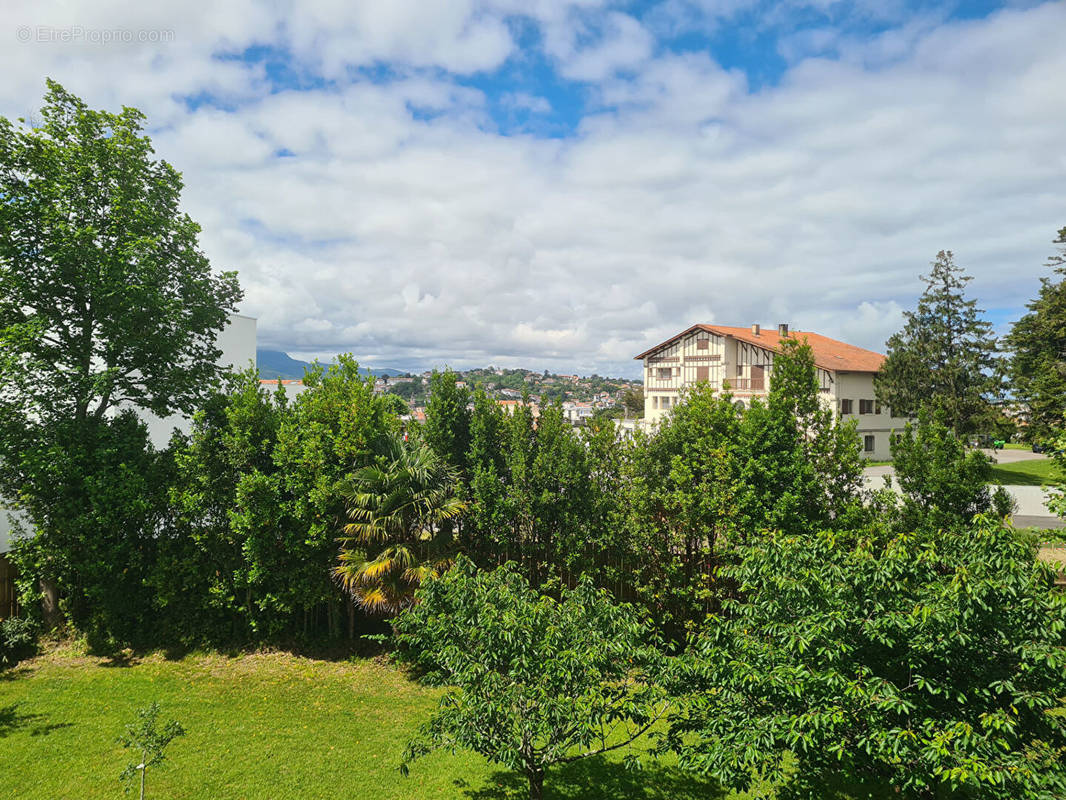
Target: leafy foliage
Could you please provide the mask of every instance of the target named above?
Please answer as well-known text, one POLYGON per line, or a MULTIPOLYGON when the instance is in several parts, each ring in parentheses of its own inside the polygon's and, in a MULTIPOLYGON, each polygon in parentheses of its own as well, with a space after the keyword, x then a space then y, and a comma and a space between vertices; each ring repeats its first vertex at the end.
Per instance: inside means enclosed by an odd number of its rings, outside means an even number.
POLYGON ((904 797, 953 796, 1052 800, 1066 789, 1066 717, 1055 711, 1066 694, 1066 597, 1052 590, 1052 574, 1010 528, 982 517, 962 536, 905 533, 891 538, 776 534, 742 547, 741 560, 727 570, 742 590, 742 599, 728 601, 724 614, 709 621, 676 675, 675 690, 689 697, 671 723, 669 742, 685 767, 714 776, 733 787, 747 787, 765 776, 784 784, 778 796, 821 797, 825 785, 855 781, 894 788, 904 797), (797 770, 791 781, 781 771, 786 752, 795 755, 797 770))
POLYGON ((892 436, 891 448, 896 477, 900 487, 902 499, 898 525, 904 530, 957 530, 969 525, 977 514, 993 514, 1002 518, 1012 512, 1014 501, 1002 487, 991 487, 992 461, 980 451, 968 449, 946 424, 942 413, 922 409, 916 424, 908 423, 903 433, 892 436))
POLYGON ((357 471, 351 478, 345 493, 349 523, 344 526, 338 565, 333 569, 342 586, 370 613, 396 614, 411 603, 415 589, 428 579, 437 576, 450 565, 455 550, 450 528, 443 525, 457 518, 466 510, 466 503, 457 496, 459 485, 457 472, 422 441, 406 442, 394 432, 380 440, 376 462, 357 471))
MULTIPOLYGON (((168 458, 152 450, 144 424, 129 410, 117 416, 78 424, 55 425, 46 437, 34 438, 21 455, 23 465, 33 472, 20 497, 20 503, 39 524, 37 535, 15 540, 12 553, 23 587, 23 606, 30 609, 40 608, 40 582, 58 588, 60 607, 68 621, 88 636, 92 645, 107 647, 116 642, 144 642, 153 636, 152 592, 148 583, 159 542, 156 534, 166 516, 166 487, 171 479, 168 458)), ((48 619, 48 627, 59 621, 48 619)))
POLYGON ((932 264, 930 274, 922 278, 926 287, 914 311, 905 312, 905 328, 888 339, 886 360, 875 381, 878 399, 887 404, 896 416, 915 416, 922 407, 931 404, 942 409, 948 426, 959 435, 980 430, 992 417, 991 404, 999 398, 1001 391, 1001 365, 997 358, 997 343, 990 323, 983 319, 975 301, 966 299, 963 291, 971 278, 955 264, 951 251, 940 251, 932 264))
POLYGON ((277 485, 279 471, 274 459, 280 427, 292 410, 281 385, 272 395, 262 388, 256 371, 250 369, 231 378, 225 390, 212 396, 194 418, 190 436, 177 436, 171 446, 176 473, 170 489, 170 524, 164 529, 153 579, 157 605, 166 624, 166 637, 188 642, 215 641, 242 641, 276 632, 287 623, 287 615, 277 615, 268 599, 283 590, 288 566, 281 540, 268 538, 279 527, 295 527, 295 521, 278 505, 262 506, 278 499, 277 494, 262 491, 260 487, 277 485), (263 534, 243 523, 251 516, 270 518, 275 524, 263 534))
POLYGON ((558 600, 535 591, 511 563, 491 572, 479 572, 469 560, 461 558, 452 570, 418 590, 418 603, 397 617, 396 642, 407 659, 435 669, 454 688, 442 699, 439 709, 404 752, 403 765, 437 748, 474 750, 495 763, 522 773, 528 780, 531 800, 541 799, 545 774, 550 767, 628 746, 660 717, 666 708, 662 692, 651 683, 660 660, 648 627, 629 607, 616 605, 586 578, 572 590, 564 589, 558 600))
POLYGON ((11 617, 0 621, 0 669, 8 667, 29 656, 35 651, 38 628, 36 621, 28 617, 11 617))
POLYGON ((1011 370, 1011 389, 1016 400, 1024 406, 1028 416, 1028 435, 1032 440, 1041 441, 1054 435, 1061 427, 1066 411, 1066 227, 1060 229, 1054 243, 1059 246, 1060 252, 1050 257, 1047 264, 1059 280, 1043 277, 1038 297, 1028 304, 1029 312, 1015 322, 1007 339, 1007 344, 1012 351, 1011 370))
POLYGON ((471 398, 468 389, 458 386, 458 376, 449 369, 442 373, 434 370, 429 381, 429 395, 426 407, 425 439, 437 455, 461 474, 465 472, 468 451, 470 446, 470 413, 467 407, 471 398))
POLYGON ((153 532, 162 508, 165 466, 149 446, 141 424, 118 409, 142 408, 163 416, 175 411, 192 412, 219 379, 215 338, 241 295, 233 272, 215 276, 197 241, 199 227, 179 209, 182 178, 170 164, 152 159, 151 141, 141 134, 144 116, 130 107, 117 114, 93 110, 50 80, 39 127, 0 121, 0 328, 0 494, 28 514, 37 536, 15 554, 26 585, 43 579, 52 599, 62 596, 70 619, 102 638, 129 638, 144 629, 146 563, 154 550, 153 532))

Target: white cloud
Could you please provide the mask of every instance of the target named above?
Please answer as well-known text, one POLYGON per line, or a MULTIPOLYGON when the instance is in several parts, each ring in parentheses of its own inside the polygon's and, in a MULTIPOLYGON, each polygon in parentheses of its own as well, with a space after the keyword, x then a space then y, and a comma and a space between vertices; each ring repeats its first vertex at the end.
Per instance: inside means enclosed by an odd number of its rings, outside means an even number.
MULTIPOLYGON (((203 247, 218 268, 237 268, 246 291, 244 311, 259 317, 261 345, 302 353, 352 352, 374 365, 488 364, 632 374, 631 356, 696 321, 737 324, 786 322, 878 348, 920 291, 919 276, 939 249, 950 248, 976 278, 971 287, 985 306, 1020 307, 1035 291, 1053 232, 1063 225, 1066 116, 1060 85, 1066 62, 1057 34, 1066 26, 1066 7, 1054 3, 971 22, 923 22, 868 43, 846 37, 795 53, 796 62, 777 85, 752 91, 742 73, 725 71, 707 55, 657 53, 637 21, 586 5, 534 4, 528 7, 560 72, 586 81, 595 108, 571 138, 549 139, 496 133, 485 96, 452 77, 495 67, 515 51, 507 0, 491 3, 399 4, 367 19, 364 4, 316 4, 296 13, 258 3, 214 12, 211 5, 164 14, 155 4, 132 19, 119 3, 100 6, 81 25, 176 26, 177 41, 169 45, 106 48, 41 44, 0 47, 0 113, 13 118, 39 106, 44 76, 52 75, 96 107, 138 106, 148 114, 157 151, 185 173, 185 209, 204 226, 203 247), (271 93, 263 66, 212 57, 257 43, 292 44, 302 62, 336 79, 312 88, 271 93), (394 78, 384 85, 348 79, 351 67, 388 63, 394 78), (181 97, 203 92, 229 99, 234 110, 186 106, 181 97)), ((16 6, 9 24, 67 24, 59 3, 16 6)), ((548 98, 516 91, 504 102, 542 114, 548 98)))

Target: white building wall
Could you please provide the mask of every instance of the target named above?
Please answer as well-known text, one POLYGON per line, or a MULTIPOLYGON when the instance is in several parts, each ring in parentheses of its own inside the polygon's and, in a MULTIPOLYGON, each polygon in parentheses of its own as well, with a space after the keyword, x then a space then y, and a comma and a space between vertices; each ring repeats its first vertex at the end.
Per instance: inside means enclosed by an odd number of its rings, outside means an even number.
MULTIPOLYGON (((257 319, 237 314, 231 314, 227 325, 219 334, 216 340, 216 345, 222 352, 218 362, 221 366, 240 370, 256 366, 256 337, 257 319)), ((190 430, 191 419, 183 415, 177 414, 162 418, 142 409, 137 411, 147 425, 151 442, 158 449, 165 448, 176 429, 186 433, 190 430)))
POLYGON ((870 373, 839 372, 834 374, 834 386, 831 394, 836 412, 841 413, 841 400, 851 400, 851 415, 842 415, 844 419, 853 419, 857 421, 857 432, 864 446, 863 457, 873 460, 887 460, 891 458, 890 443, 892 433, 903 430, 908 420, 904 418, 893 416, 888 407, 877 403, 874 387, 874 375, 870 373), (862 413, 861 399, 873 403, 875 413, 862 413), (873 449, 866 449, 869 443, 866 437, 872 436, 873 449))
POLYGON ((24 528, 28 528, 28 520, 22 512, 8 510, 0 507, 0 554, 8 552, 11 548, 11 542, 14 534, 12 522, 18 522, 24 528))
MULTIPOLYGON (((676 406, 683 389, 697 381, 698 367, 707 367, 707 380, 714 389, 722 391, 724 381, 729 381, 731 393, 738 402, 748 405, 753 398, 767 396, 772 376, 773 351, 697 329, 644 358, 645 427, 652 428, 676 406), (762 389, 753 385, 754 367, 762 370, 762 389), (707 339, 707 344, 700 350, 699 339, 707 339)), ((890 439, 893 432, 902 430, 908 420, 892 416, 886 407, 880 407, 880 413, 861 414, 861 400, 870 401, 878 411, 872 373, 840 372, 819 368, 818 375, 822 401, 839 415, 841 399, 851 400, 851 414, 844 417, 857 420, 857 431, 864 448, 863 457, 872 460, 890 459, 890 439)))

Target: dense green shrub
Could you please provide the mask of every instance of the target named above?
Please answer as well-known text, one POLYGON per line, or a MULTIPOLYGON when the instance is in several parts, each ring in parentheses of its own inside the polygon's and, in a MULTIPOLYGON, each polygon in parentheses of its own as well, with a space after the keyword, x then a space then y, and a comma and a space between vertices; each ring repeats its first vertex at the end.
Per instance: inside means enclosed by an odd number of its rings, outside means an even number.
POLYGON ((0 668, 11 666, 21 660, 35 654, 39 626, 32 618, 11 617, 0 622, 0 668))
POLYGON ((709 774, 734 787, 747 787, 758 775, 782 777, 782 764, 793 755, 798 772, 778 796, 821 797, 825 786, 855 781, 894 788, 902 797, 1026 798, 1052 800, 1066 793, 1066 717, 1059 708, 1066 696, 1066 596, 1052 589, 1053 574, 1011 528, 983 517, 962 535, 907 533, 887 538, 776 534, 742 547, 738 564, 728 570, 742 594, 707 624, 679 669, 674 689, 688 699, 672 721, 670 742, 686 768, 709 774))
POLYGON ((1002 518, 1013 511, 1014 501, 1003 488, 991 484, 993 462, 980 451, 970 449, 947 425, 941 413, 923 409, 914 423, 908 423, 904 431, 892 437, 891 446, 895 476, 900 486, 901 500, 898 515, 899 530, 951 530, 968 526, 976 515, 990 513, 1002 518))

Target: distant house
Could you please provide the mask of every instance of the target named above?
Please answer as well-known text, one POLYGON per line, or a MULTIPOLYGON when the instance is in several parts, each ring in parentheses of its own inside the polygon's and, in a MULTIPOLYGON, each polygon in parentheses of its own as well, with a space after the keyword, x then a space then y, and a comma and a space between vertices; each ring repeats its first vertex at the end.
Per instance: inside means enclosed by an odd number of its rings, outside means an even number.
POLYGON ((260 385, 270 391, 275 391, 280 383, 284 389, 288 399, 300 394, 307 389, 303 381, 298 379, 260 379, 260 385))
POLYGON ((513 415, 517 408, 527 406, 530 408, 534 420, 538 419, 540 415, 539 406, 531 402, 527 404, 521 400, 497 400, 497 405, 501 407, 506 414, 513 415))
POLYGON ((756 323, 751 328, 697 324, 636 356, 644 365, 645 424, 655 424, 677 405, 685 388, 699 382, 706 382, 719 392, 728 389, 739 404, 747 406, 753 399, 767 396, 774 357, 782 341, 788 338, 808 343, 813 353, 822 400, 840 417, 855 419, 865 457, 878 460, 890 458, 890 432, 903 428, 907 419, 892 416, 890 409, 876 400, 873 381, 884 360, 884 355, 811 332, 789 331, 787 324, 768 331, 756 323))
POLYGON ((562 402, 562 411, 565 418, 572 424, 579 424, 593 417, 595 410, 594 404, 589 402, 571 401, 562 402))

